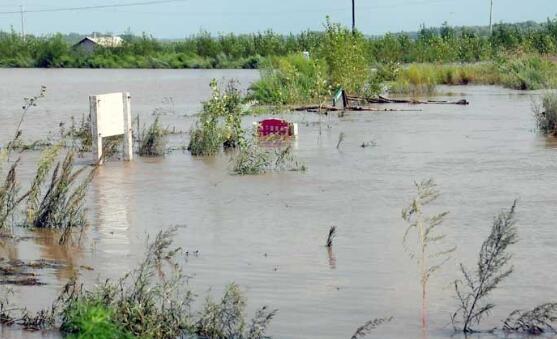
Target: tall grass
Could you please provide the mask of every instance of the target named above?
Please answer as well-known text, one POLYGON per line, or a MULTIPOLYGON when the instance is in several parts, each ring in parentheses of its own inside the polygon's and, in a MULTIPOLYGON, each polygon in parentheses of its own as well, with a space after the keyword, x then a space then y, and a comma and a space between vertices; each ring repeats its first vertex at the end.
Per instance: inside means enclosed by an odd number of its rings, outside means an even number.
POLYGON ((72 151, 68 152, 62 161, 57 163, 52 172, 48 182, 44 173, 50 170, 54 162, 54 158, 47 152, 45 158, 40 164, 29 194, 26 213, 27 225, 34 227, 56 229, 64 231, 60 242, 66 241, 73 228, 85 226, 86 222, 84 202, 89 185, 94 177, 96 168, 91 169, 87 172, 87 166, 74 170, 74 159, 75 155, 72 151), (43 194, 42 188, 46 185, 46 190, 43 194))
POLYGON ((167 132, 160 124, 159 117, 157 116, 151 125, 147 130, 143 132, 139 148, 139 154, 142 156, 161 156, 165 155, 166 151, 166 140, 167 132))
POLYGON ((534 55, 525 55, 518 57, 503 57, 493 61, 470 64, 411 64, 401 69, 400 74, 395 81, 391 82, 389 91, 393 93, 408 94, 415 96, 429 95, 434 94, 437 85, 466 85, 470 84, 481 85, 499 85, 509 88, 523 90, 532 90, 557 87, 557 65, 549 61, 534 55))

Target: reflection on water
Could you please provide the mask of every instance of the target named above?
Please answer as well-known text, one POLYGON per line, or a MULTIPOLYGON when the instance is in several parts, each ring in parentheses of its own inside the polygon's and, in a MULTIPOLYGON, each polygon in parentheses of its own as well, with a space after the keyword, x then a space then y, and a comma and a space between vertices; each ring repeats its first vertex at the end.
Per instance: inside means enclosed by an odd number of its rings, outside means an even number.
MULTIPOLYGON (((195 277, 189 282, 195 293, 203 296, 209 288, 216 296, 228 282, 236 281, 247 293, 250 315, 260 304, 280 309, 269 333, 278 338, 348 338, 358 326, 373 318, 393 315, 395 319, 374 332, 379 338, 420 338, 420 286, 417 268, 404 252, 401 241, 405 227, 399 212, 413 194, 413 181, 433 177, 443 194, 432 208, 451 212, 445 228, 448 237, 459 244, 454 259, 430 280, 428 339, 451 337, 449 315, 456 306, 450 282, 459 278, 458 263, 472 267, 495 214, 518 197, 519 241, 513 248, 514 273, 489 300, 498 306, 483 327, 500 326, 500 320, 516 308, 530 308, 557 295, 557 275, 553 263, 557 258, 555 219, 557 172, 555 140, 537 136, 530 106, 532 95, 491 87, 458 87, 450 90, 464 94, 471 106, 421 106, 422 112, 347 112, 344 117, 299 113, 278 115, 300 124, 295 156, 309 167, 306 173, 289 172, 250 177, 230 175, 230 160, 226 154, 216 158, 193 158, 186 152, 177 151, 161 159, 137 158, 133 163, 108 162, 94 180, 88 199, 91 223, 79 252, 56 250, 54 242, 24 241, 13 248, 5 247, 1 255, 32 259, 48 256, 61 258, 74 267, 86 265, 96 268, 94 272, 80 272, 82 279, 91 284, 99 277, 118 277, 135 265, 143 253, 145 237, 169 225, 187 225, 178 230, 177 245, 200 254, 185 263, 186 273, 195 277), (330 224, 338 225, 334 249, 323 249, 324 231, 330 224), (336 148, 340 132, 346 134, 340 151, 336 148), (377 144, 373 147, 360 147, 371 139, 377 144)), ((41 105, 35 116, 46 125, 27 123, 24 130, 37 138, 47 130, 51 121, 68 120, 70 115, 85 109, 80 97, 106 89, 133 88, 135 112, 147 119, 164 97, 173 97, 172 108, 164 111, 163 122, 188 132, 193 120, 190 116, 199 108, 199 99, 207 96, 209 79, 233 75, 245 85, 257 77, 257 72, 107 71, 36 72, 24 70, 1 71, 19 75, 12 86, 0 85, 2 107, 17 107, 17 98, 35 84, 44 83, 56 92, 72 86, 71 99, 56 94, 41 105)), ((45 274, 49 285, 34 289, 37 301, 24 297, 28 289, 18 290, 18 302, 33 306, 47 305, 67 276, 45 274)), ((0 130, 13 130, 11 113, 1 112, 0 130)), ((34 166, 33 158, 25 158, 21 170, 29 174, 34 166)), ((170 138, 173 145, 184 145, 188 136, 170 138)), ((477 335, 471 338, 493 338, 491 334, 477 335)), ((256 118, 246 117, 246 127, 256 118)))

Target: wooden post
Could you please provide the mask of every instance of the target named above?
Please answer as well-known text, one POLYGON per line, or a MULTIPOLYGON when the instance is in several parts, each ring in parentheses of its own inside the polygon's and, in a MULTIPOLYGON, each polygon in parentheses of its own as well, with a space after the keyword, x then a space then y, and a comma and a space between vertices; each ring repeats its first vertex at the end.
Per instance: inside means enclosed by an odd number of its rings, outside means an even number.
POLYGON ((131 107, 131 95, 127 92, 122 93, 123 105, 124 111, 123 109, 124 119, 124 140, 123 144, 124 148, 123 153, 123 157, 125 161, 129 161, 133 160, 133 149, 132 130, 131 107))
POLYGON ((90 110, 91 126, 92 144, 93 160, 101 165, 102 163, 102 135, 98 131, 98 127, 97 106, 98 102, 97 100, 97 96, 89 96, 90 104, 90 110))

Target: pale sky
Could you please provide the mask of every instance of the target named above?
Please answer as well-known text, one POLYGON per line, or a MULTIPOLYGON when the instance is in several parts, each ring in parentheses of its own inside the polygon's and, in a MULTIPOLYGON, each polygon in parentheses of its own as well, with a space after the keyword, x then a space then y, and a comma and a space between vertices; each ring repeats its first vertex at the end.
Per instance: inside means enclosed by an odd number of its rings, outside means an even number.
MULTIPOLYGON (((25 13, 25 29, 27 33, 42 34, 57 32, 67 33, 71 32, 88 33, 92 31, 122 33, 129 28, 135 33, 147 32, 158 38, 181 38, 198 32, 202 29, 213 33, 224 32, 246 33, 270 29, 281 33, 298 32, 308 29, 321 29, 327 14, 333 21, 351 25, 351 0, 178 0, 179 2, 129 7, 34 13, 25 13)), ((452 25, 488 25, 490 0, 355 0, 357 11, 357 27, 366 34, 381 34, 387 32, 416 31, 422 23, 428 26, 439 26, 445 21, 452 25)), ((1 12, 18 11, 21 4, 28 11, 72 7, 143 2, 150 0, 0 0, 0 30, 9 30, 11 26, 18 32, 21 26, 19 14, 1 14, 1 12)), ((557 0, 494 0, 494 22, 544 21, 549 17, 554 18, 557 14, 557 0)))

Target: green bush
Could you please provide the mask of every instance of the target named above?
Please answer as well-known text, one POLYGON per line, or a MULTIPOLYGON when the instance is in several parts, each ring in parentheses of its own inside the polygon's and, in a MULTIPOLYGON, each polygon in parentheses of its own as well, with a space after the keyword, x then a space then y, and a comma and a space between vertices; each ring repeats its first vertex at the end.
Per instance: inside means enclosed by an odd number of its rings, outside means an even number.
POLYGON ((242 100, 241 95, 234 81, 229 82, 224 91, 219 88, 216 80, 212 80, 210 85, 212 92, 211 98, 207 101, 203 103, 203 108, 195 127, 192 131, 188 149, 193 156, 207 156, 217 154, 223 145, 227 147, 235 147, 240 144, 243 137, 243 131, 241 125, 241 118, 242 112, 240 104, 242 100))
POLYGON ((70 303, 64 310, 63 314, 64 320, 61 330, 70 334, 68 338, 90 339, 101 338, 112 338, 117 339, 134 338, 134 336, 122 329, 114 320, 114 310, 109 308, 100 301, 86 300, 88 301, 78 301, 70 303))
POLYGON ((327 68, 326 63, 319 59, 307 59, 301 54, 294 54, 283 57, 273 57, 265 61, 261 70, 261 79, 253 84, 250 89, 250 98, 256 100, 260 103, 265 104, 281 105, 312 102, 316 103, 320 103, 329 93, 328 81, 326 80, 327 68))

